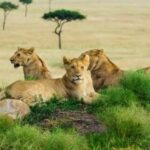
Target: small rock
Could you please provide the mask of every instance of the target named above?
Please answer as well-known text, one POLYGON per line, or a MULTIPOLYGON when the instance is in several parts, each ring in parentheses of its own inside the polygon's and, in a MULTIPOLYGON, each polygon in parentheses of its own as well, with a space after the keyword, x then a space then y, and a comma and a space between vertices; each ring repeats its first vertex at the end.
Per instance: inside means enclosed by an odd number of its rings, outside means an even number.
POLYGON ((5 115, 11 117, 13 119, 18 119, 18 118, 20 119, 24 117, 26 115, 30 113, 30 109, 28 105, 25 103, 19 100, 11 99, 4 99, 6 100, 1 100, 0 103, 0 115, 5 116, 5 115))

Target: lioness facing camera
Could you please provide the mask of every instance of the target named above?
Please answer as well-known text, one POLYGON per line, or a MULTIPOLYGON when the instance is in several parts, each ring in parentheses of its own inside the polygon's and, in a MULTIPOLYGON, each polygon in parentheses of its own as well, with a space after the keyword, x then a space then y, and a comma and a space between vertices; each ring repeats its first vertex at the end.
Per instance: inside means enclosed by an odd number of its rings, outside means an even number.
POLYGON ((90 103, 94 100, 93 99, 97 94, 94 89, 90 73, 87 70, 89 63, 89 57, 90 56, 86 55, 81 58, 67 59, 65 56, 63 59, 64 64, 66 72, 66 73, 62 78, 54 79, 43 80, 25 81, 17 81, 13 83, 7 87, 1 92, 0 93, 0 99, 3 99, 7 97, 15 99, 19 99, 30 105, 31 103, 35 101, 35 99, 40 97, 41 98, 45 101, 49 100, 53 95, 56 95, 60 97, 71 97, 79 99, 83 98, 84 102, 86 103, 90 103))

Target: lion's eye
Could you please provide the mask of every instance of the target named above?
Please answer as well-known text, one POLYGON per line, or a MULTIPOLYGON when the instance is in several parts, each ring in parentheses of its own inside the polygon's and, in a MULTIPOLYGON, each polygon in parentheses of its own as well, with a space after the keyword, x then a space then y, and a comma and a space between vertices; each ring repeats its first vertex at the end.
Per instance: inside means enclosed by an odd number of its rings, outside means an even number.
POLYGON ((81 66, 81 69, 84 69, 84 66, 81 66))
POLYGON ((74 65, 70 67, 73 69, 76 67, 74 65))
POLYGON ((17 56, 20 57, 20 54, 18 52, 17 56))

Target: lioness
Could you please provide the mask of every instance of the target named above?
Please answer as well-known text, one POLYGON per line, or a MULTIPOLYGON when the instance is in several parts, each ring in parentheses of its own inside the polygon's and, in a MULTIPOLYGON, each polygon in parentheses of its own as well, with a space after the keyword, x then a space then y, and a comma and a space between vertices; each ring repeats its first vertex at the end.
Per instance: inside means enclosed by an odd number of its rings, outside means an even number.
MULTIPOLYGON (((93 82, 93 84, 95 91, 98 91, 100 88, 107 87, 109 86, 118 84, 118 83, 120 79, 123 75, 125 71, 121 69, 110 60, 103 51, 102 49, 93 49, 95 50, 90 50, 85 52, 81 54, 80 58, 84 57, 84 55, 89 55, 90 59, 90 63, 88 69, 89 70, 91 71, 91 75, 93 82)), ((150 67, 148 67, 146 68, 140 69, 140 70, 145 72, 146 73, 150 72, 150 67)))
POLYGON ((7 87, 1 92, 0 93, 0 99, 3 99, 7 97, 17 99, 19 99, 30 105, 36 98, 40 98, 40 97, 45 101, 49 100, 53 95, 56 95, 62 97, 73 97, 79 99, 83 98, 85 103, 91 103, 93 99, 97 94, 94 89, 90 73, 87 70, 89 63, 89 57, 90 56, 86 55, 81 58, 67 59, 65 56, 63 59, 64 64, 66 72, 66 73, 62 78, 54 79, 41 80, 23 81, 17 81, 13 83, 7 87))
POLYGON ((51 77, 50 73, 42 59, 34 52, 34 48, 27 49, 23 48, 18 48, 18 49, 13 55, 10 59, 11 63, 14 64, 14 68, 16 68, 20 66, 23 66, 23 70, 25 79, 47 79, 51 78, 51 77))

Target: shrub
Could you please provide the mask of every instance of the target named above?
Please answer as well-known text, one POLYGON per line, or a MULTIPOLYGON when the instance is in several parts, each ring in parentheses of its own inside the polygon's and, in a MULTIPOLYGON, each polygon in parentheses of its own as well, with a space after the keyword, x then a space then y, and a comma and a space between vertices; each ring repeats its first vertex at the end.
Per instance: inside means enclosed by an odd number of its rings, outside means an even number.
POLYGON ((61 130, 57 130, 51 133, 49 132, 42 132, 39 128, 33 127, 27 125, 23 126, 17 125, 14 127, 7 131, 5 135, 1 136, 0 149, 8 150, 12 149, 13 150, 50 150, 48 149, 55 150, 79 150, 80 148, 83 150, 88 150, 88 147, 85 138, 80 136, 75 132, 72 131, 71 133, 67 132, 67 133, 61 130))
POLYGON ((105 121, 105 122, 111 131, 112 132, 114 132, 119 138, 123 138, 127 141, 132 144, 139 145, 141 146, 144 139, 145 139, 149 136, 150 132, 150 118, 148 113, 143 108, 138 106, 133 105, 127 108, 123 108, 118 106, 116 107, 109 108, 104 112, 103 113, 103 118, 105 121))
POLYGON ((131 91, 122 87, 110 87, 106 89, 101 92, 101 96, 89 107, 89 111, 92 112, 97 112, 101 111, 100 112, 105 110, 106 109, 110 107, 117 106, 127 107, 131 105, 133 103, 138 103, 138 99, 135 94, 131 91))
POLYGON ((141 150, 141 148, 139 146, 131 144, 130 145, 124 137, 121 138, 117 136, 114 132, 106 132, 108 133, 100 134, 90 134, 85 137, 87 137, 90 149, 95 150, 141 150))
POLYGON ((2 140, 3 142, 4 143, 0 145, 0 149, 6 149, 23 150, 27 150, 32 149, 37 150, 41 149, 44 144, 44 141, 46 137, 46 134, 41 135, 43 134, 37 128, 28 126, 28 125, 23 126, 17 125, 15 127, 7 131, 5 136, 4 136, 2 140))
POLYGON ((116 150, 120 148, 134 149, 138 150, 143 149, 147 149, 150 145, 150 141, 149 143, 150 137, 150 120, 149 113, 140 106, 135 105, 137 104, 132 103, 131 105, 127 107, 123 107, 119 105, 115 106, 108 107, 102 110, 100 110, 96 109, 95 113, 100 119, 104 121, 107 127, 107 132, 106 132, 102 134, 91 134, 87 135, 88 142, 91 149, 100 150, 107 150, 111 149, 116 148, 116 150))
POLYGON ((139 98, 143 104, 143 102, 148 103, 150 103, 150 75, 142 73, 143 72, 128 72, 128 74, 127 72, 121 80, 120 83, 123 87, 133 91, 139 98))
POLYGON ((54 97, 49 101, 47 102, 42 102, 35 105, 36 106, 31 107, 31 112, 24 120, 25 123, 29 123, 33 124, 39 122, 44 119, 46 118, 50 118, 54 116, 56 111, 59 110, 64 110, 62 111, 69 110, 78 110, 85 109, 86 106, 82 101, 80 102, 74 99, 63 100, 62 98, 60 101, 60 98, 54 97))
POLYGON ((79 149, 83 150, 87 150, 89 149, 87 144, 85 138, 80 136, 76 133, 73 131, 72 131, 68 133, 65 132, 59 129, 60 130, 57 130, 51 134, 50 135, 48 141, 48 143, 45 149, 50 150, 48 149, 55 150, 79 150, 79 149))
POLYGON ((4 116, 0 116, 0 134, 4 134, 4 132, 5 132, 9 129, 13 127, 15 123, 14 122, 10 117, 4 116))

